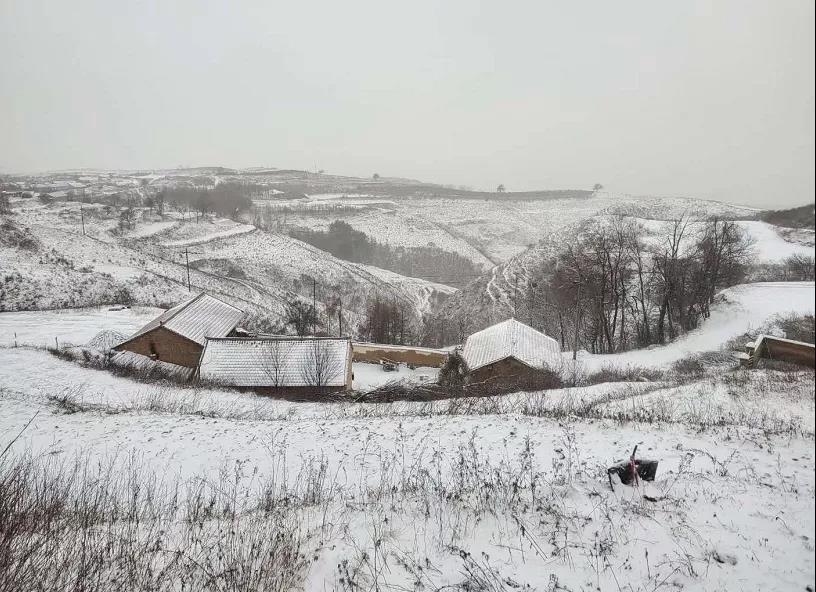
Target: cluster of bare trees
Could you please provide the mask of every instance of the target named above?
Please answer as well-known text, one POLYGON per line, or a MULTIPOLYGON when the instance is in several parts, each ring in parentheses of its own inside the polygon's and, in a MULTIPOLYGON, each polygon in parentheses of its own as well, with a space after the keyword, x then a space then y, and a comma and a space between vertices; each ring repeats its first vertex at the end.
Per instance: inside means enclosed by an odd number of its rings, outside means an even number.
POLYGON ((118 227, 121 232, 128 229, 133 229, 135 224, 136 216, 136 211, 132 206, 127 206, 120 211, 119 216, 118 227))
MULTIPOLYGON (((252 203, 248 196, 249 190, 241 184, 231 183, 222 183, 213 188, 201 187, 169 187, 162 190, 160 199, 163 208, 165 202, 174 203, 177 208, 183 207, 190 209, 196 213, 197 219, 207 214, 212 213, 237 220, 243 212, 247 211, 252 207, 252 203)), ((154 196, 154 200, 158 197, 154 196)))
POLYGON ((708 316, 716 293, 723 288, 739 283, 745 277, 753 245, 735 222, 721 219, 694 220, 687 217, 664 223, 656 234, 648 235, 645 229, 630 218, 614 217, 590 220, 571 244, 545 265, 537 282, 548 287, 541 296, 527 299, 530 315, 540 314, 561 338, 562 347, 582 347, 596 353, 608 353, 663 342, 696 327, 700 320, 708 316))
POLYGON ((414 323, 414 310, 405 303, 395 299, 389 301, 376 296, 367 303, 365 317, 359 327, 359 332, 367 341, 386 344, 405 344, 414 342, 414 332, 412 328, 414 323))
POLYGON ((794 254, 777 263, 767 263, 759 265, 751 277, 751 281, 813 281, 816 277, 816 270, 814 267, 814 257, 803 254, 794 254))

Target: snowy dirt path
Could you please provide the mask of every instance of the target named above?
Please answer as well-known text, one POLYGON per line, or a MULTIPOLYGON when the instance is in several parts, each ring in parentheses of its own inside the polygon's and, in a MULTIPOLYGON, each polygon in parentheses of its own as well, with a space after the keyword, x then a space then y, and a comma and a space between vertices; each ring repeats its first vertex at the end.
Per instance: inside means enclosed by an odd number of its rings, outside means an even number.
POLYGON ((161 243, 165 247, 173 247, 190 246, 203 244, 218 240, 251 233, 257 231, 255 226, 241 224, 230 229, 213 232, 205 235, 187 239, 183 239, 168 241, 161 243))
MULTIPOLYGON (((711 317, 705 320, 699 328, 666 345, 616 354, 593 355, 583 352, 579 352, 579 361, 587 371, 597 370, 607 365, 619 367, 629 365, 651 367, 665 367, 689 354, 717 350, 730 339, 761 326, 774 315, 791 313, 814 314, 814 299, 816 292, 813 282, 767 282, 734 286, 719 293, 723 300, 712 306, 711 317)), ((571 358, 571 352, 564 352, 565 359, 571 358)))

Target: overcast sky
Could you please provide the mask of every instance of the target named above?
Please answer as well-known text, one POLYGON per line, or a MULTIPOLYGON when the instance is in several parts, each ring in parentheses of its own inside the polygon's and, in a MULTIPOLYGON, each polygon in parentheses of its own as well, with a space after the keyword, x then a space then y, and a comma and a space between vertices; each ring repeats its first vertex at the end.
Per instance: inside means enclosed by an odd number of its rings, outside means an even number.
POLYGON ((502 183, 511 191, 539 188, 587 188, 598 181, 611 190, 635 194, 692 195, 760 206, 792 206, 814 201, 814 0, 596 1, 574 2, 532 0, 512 2, 440 1, 232 1, 0 0, 0 172, 87 167, 110 168, 157 168, 183 165, 268 166, 325 170, 336 174, 400 176, 487 189, 502 183))

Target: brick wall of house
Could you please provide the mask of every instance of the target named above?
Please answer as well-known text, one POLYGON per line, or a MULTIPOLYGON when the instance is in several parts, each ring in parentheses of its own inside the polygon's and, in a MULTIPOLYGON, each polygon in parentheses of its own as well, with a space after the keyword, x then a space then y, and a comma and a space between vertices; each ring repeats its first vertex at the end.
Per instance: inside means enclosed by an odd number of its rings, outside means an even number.
POLYGON ((201 345, 178 335, 161 326, 115 348, 121 351, 129 351, 150 357, 155 353, 157 360, 196 369, 203 349, 201 345))
POLYGON ((517 380, 521 382, 534 379, 540 372, 512 358, 507 358, 478 369, 468 374, 468 382, 472 383, 489 381, 506 380, 517 380))

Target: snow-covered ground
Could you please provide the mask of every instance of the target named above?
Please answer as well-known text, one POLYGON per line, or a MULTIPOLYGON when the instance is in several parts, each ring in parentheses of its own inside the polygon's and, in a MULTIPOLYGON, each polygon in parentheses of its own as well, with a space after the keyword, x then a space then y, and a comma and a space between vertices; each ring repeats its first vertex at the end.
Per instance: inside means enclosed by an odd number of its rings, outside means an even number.
POLYGON ((739 225, 754 242, 754 248, 759 262, 766 263, 775 263, 780 262, 789 257, 797 255, 814 257, 814 245, 806 245, 788 241, 780 235, 778 228, 765 222, 757 221, 739 221, 739 225))
POLYGON ((103 329, 111 330, 128 335, 161 313, 161 309, 146 307, 125 308, 118 310, 111 310, 107 307, 97 307, 86 309, 63 309, 48 311, 0 312, 0 346, 10 346, 14 344, 52 347, 56 345, 84 345, 103 329))
POLYGON ((0 267, 4 272, 5 285, 0 285, 0 311, 74 307, 101 302, 134 302, 167 306, 178 302, 187 290, 186 250, 189 246, 190 278, 193 289, 206 290, 246 311, 270 316, 273 320, 282 316, 287 303, 300 297, 312 297, 312 277, 318 280, 319 308, 329 296, 342 298, 348 322, 355 327, 369 297, 374 293, 409 304, 420 316, 456 290, 448 286, 408 277, 377 268, 347 262, 286 235, 256 231, 254 226, 208 215, 197 223, 183 212, 167 211, 161 219, 146 208, 139 210, 134 228, 119 232, 116 211, 98 204, 84 205, 73 202, 46 205, 31 199, 15 201, 12 223, 36 241, 31 249, 8 248, 0 242, 0 267), (82 232, 80 207, 84 207, 85 236, 82 232))
POLYGON ((421 367, 411 369, 401 363, 396 370, 387 372, 378 364, 358 362, 353 364, 353 372, 354 376, 353 389, 361 391, 367 391, 391 382, 400 381, 418 383, 432 383, 438 380, 439 368, 421 367))
MULTIPOLYGON (((699 328, 664 346, 658 346, 616 354, 593 355, 585 352, 579 352, 578 360, 586 370, 593 371, 605 366, 625 366, 664 367, 690 354, 718 350, 730 339, 762 326, 773 316, 793 313, 814 315, 815 282, 767 282, 734 286, 721 292, 716 304, 712 306, 710 318, 705 320, 699 328)), ((565 351, 565 359, 572 355, 565 351)))
MULTIPOLYGON (((511 589, 578 590, 584 589, 683 590, 804 589, 814 583, 814 385, 812 372, 788 373, 723 369, 688 383, 614 383, 536 393, 425 403, 295 403, 236 392, 139 382, 56 358, 42 349, 0 347, 0 447, 29 425, 8 452, 68 463, 80 454, 95 466, 137 466, 143 483, 180 481, 182 496, 199 482, 216 483, 226 474, 250 501, 273 484, 280 495, 302 496, 308 483, 308 497, 288 510, 299 523, 309 560, 301 590, 342 590, 351 573, 356 586, 384 590, 416 589, 417 576, 427 589, 511 589), (657 481, 634 488, 608 482, 606 467, 627 455, 637 443, 642 456, 659 460, 657 481)), ((49 344, 56 333, 63 342, 84 342, 101 328, 130 332, 156 310, 91 310, 0 314, 4 338, 16 331, 35 343, 49 344)), ((813 305, 813 284, 766 284, 733 288, 712 318, 709 336, 695 347, 707 347, 745 326, 746 319, 813 305)), ((433 379, 433 369, 386 373, 374 364, 354 364, 357 387, 374 386, 392 378, 433 379)), ((662 365, 674 358, 661 353, 662 365)))
MULTIPOLYGON (((150 484, 152 475, 179 482, 182 507, 198 483, 219 483, 225 474, 245 495, 247 516, 278 495, 275 512, 291 513, 303 537, 308 566, 300 586, 302 590, 544 590, 548 591, 807 590, 816 586, 815 533, 814 386, 813 372, 744 371, 725 365, 684 383, 614 383, 504 396, 419 403, 297 403, 231 391, 133 380, 57 358, 42 349, 12 345, 85 344, 102 329, 128 334, 159 312, 151 307, 112 311, 105 308, 0 314, 0 451, 19 433, 6 459, 25 454, 67 466, 80 454, 92 467, 138 462, 139 484, 150 484), (641 456, 660 460, 657 480, 634 488, 608 481, 606 467, 627 456, 636 443, 641 456)), ((425 311, 443 287, 336 260, 304 244, 227 220, 198 223, 147 218, 119 240, 114 219, 95 206, 80 214, 78 204, 45 206, 30 200, 16 214, 46 248, 20 263, 20 252, 0 249, 0 264, 14 263, 22 275, 39 278, 37 286, 60 294, 86 276, 88 290, 106 273, 113 294, 115 278, 157 302, 185 294, 183 267, 150 250, 157 242, 177 248, 194 244, 193 263, 225 260, 264 280, 263 286, 238 277, 228 281, 193 269, 193 283, 273 307, 304 286, 304 277, 320 277, 329 285, 357 285, 356 298, 387 286, 425 311), (48 260, 53 246, 72 261, 48 260), (78 234, 84 214, 88 238, 78 234)), ((606 195, 589 199, 499 203, 480 200, 385 200, 372 209, 361 194, 348 202, 363 208, 352 224, 387 242, 445 245, 486 266, 516 254, 543 234, 604 210, 663 219, 698 203, 691 200, 618 200, 606 195)), ((664 347, 607 356, 580 356, 586 371, 609 364, 665 367, 690 353, 719 349, 726 340, 764 324, 771 315, 814 312, 814 283, 755 283, 728 289, 699 329, 664 347)), ((436 368, 385 372, 377 365, 356 363, 354 387, 365 390, 393 380, 436 380, 436 368)), ((741 222, 762 249, 764 261, 777 261, 811 246, 785 242, 765 223, 741 222)), ((741 210, 721 204, 704 204, 708 213, 741 210)), ((312 201, 341 201, 349 196, 320 195, 312 201)))
POLYGON ((380 405, 293 403, 237 393, 144 384, 58 359, 43 351, 0 348, 0 445, 8 441, 31 421, 9 454, 28 452, 68 462, 80 453, 101 464, 138 462, 140 478, 148 485, 155 474, 165 482, 203 477, 215 484, 224 473, 250 496, 267 482, 291 489, 308 482, 313 500, 297 511, 311 560, 301 590, 343 590, 350 570, 360 585, 379 590, 415 589, 418 568, 426 589, 474 589, 475 583, 494 583, 494 590, 530 589, 553 590, 610 589, 651 590, 803 590, 814 583, 814 475, 813 424, 801 422, 813 409, 813 373, 798 378, 761 371, 734 374, 744 382, 732 385, 717 375, 680 387, 620 383, 537 394, 448 402, 380 405), (659 460, 657 481, 636 487, 610 486, 605 467, 626 456, 637 443, 642 456, 659 460), (733 411, 717 417, 685 411, 680 422, 653 410, 682 398, 689 409, 710 400, 733 411), (748 396, 755 406, 778 409, 778 417, 736 413, 748 396), (759 380, 766 384, 756 395, 735 393, 759 380), (587 402, 596 406, 592 415, 579 411, 587 402), (627 413, 651 419, 627 420, 627 413))
POLYGON ((207 219, 204 223, 188 223, 174 228, 174 240, 163 241, 162 246, 169 247, 192 246, 253 232, 257 229, 253 225, 244 224, 225 219, 219 219, 211 220, 207 219))

